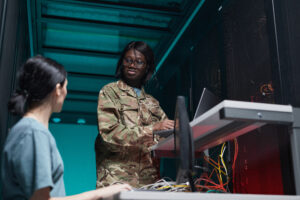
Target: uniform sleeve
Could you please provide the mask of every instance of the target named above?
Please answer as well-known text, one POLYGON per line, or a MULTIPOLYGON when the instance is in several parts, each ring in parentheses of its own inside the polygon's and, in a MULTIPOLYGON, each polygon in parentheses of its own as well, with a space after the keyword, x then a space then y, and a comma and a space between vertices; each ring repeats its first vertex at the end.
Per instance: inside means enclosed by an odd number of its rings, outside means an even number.
MULTIPOLYGON (((151 104, 150 111, 152 114, 152 119, 153 123, 151 125, 147 126, 145 126, 145 128, 149 127, 153 132, 153 127, 155 124, 167 119, 168 119, 167 115, 165 113, 161 107, 160 108, 159 101, 155 99, 155 98, 150 95, 148 95, 148 97, 150 100, 151 101, 147 104, 151 104)), ((154 140, 158 142, 161 138, 157 135, 155 135, 154 138, 154 140)))
MULTIPOLYGON (((158 100, 157 100, 153 97, 149 95, 151 100, 152 100, 152 103, 153 107, 151 108, 151 112, 154 118, 158 120, 155 121, 158 122, 168 119, 167 115, 165 113, 161 107, 160 106, 158 100)), ((154 122, 153 124, 155 124, 154 122)))
POLYGON ((98 107, 97 111, 98 113, 98 124, 99 132, 102 138, 105 142, 110 144, 110 150, 114 152, 118 152, 123 150, 123 148, 138 148, 141 146, 148 146, 155 143, 153 143, 152 125, 146 127, 136 126, 132 128, 126 127, 122 122, 121 116, 117 106, 110 94, 107 88, 101 90, 99 94, 98 107), (144 143, 147 141, 147 144, 144 143))
POLYGON ((14 152, 13 165, 14 170, 17 180, 22 188, 25 194, 28 199, 33 195, 34 191, 42 188, 49 187, 53 188, 53 182, 51 172, 51 164, 50 143, 48 137, 43 133, 39 132, 35 132, 35 133, 24 136, 18 145, 14 152))
POLYGON ((158 110, 158 114, 160 117, 160 121, 162 121, 168 119, 167 115, 165 113, 161 107, 159 106, 158 110))

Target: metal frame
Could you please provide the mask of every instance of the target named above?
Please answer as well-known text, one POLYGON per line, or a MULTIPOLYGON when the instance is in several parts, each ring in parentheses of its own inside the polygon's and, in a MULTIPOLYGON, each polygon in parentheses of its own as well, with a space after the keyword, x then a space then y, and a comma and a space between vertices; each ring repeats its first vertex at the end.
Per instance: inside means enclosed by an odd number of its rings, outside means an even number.
POLYGON ((164 63, 167 58, 174 48, 177 43, 191 23, 194 19, 197 14, 202 7, 205 1, 206 0, 201 0, 196 7, 184 25, 180 30, 169 47, 161 58, 158 64, 157 63, 156 72, 155 71, 154 76, 158 70, 159 71, 160 68, 164 63))
MULTIPOLYGON (((0 26, 1 24, 0 31, 0 52, 2 52, 3 45, 4 33, 6 18, 7 8, 8 0, 4 0, 2 3, 2 10, 0 14, 1 14, 1 20, 0 24, 1 22, 0 26)), ((0 60, 2 55, 3 54, 0 54, 0 60)))
POLYGON ((292 127, 290 133, 291 150, 293 163, 293 167, 295 186, 296 194, 299 195, 300 195, 300 108, 293 108, 293 122, 292 127))
POLYGON ((115 200, 171 200, 169 199, 176 200, 299 200, 300 198, 299 196, 283 195, 259 195, 239 194, 235 194, 207 193, 197 193, 179 192, 175 192, 143 191, 130 191, 128 192, 122 192, 118 194, 111 198, 105 198, 104 200, 112 199, 115 200))

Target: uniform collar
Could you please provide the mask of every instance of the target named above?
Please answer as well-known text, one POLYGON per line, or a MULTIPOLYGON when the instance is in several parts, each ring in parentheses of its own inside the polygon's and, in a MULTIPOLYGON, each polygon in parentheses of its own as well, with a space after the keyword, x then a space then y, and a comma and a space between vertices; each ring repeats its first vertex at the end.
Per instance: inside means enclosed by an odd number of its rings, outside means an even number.
MULTIPOLYGON (((137 97, 137 95, 133 88, 125 83, 123 80, 118 80, 117 82, 117 86, 118 86, 120 90, 122 90, 128 94, 132 96, 137 97)), ((137 98, 141 99, 144 99, 146 97, 145 92, 143 86, 141 89, 141 93, 139 97, 137 98)))

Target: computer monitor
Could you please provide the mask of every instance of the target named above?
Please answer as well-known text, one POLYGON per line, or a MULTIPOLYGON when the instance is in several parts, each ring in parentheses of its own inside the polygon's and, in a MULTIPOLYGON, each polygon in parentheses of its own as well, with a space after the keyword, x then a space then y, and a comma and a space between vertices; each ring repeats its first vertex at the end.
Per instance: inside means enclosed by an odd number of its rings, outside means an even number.
POLYGON ((175 114, 174 136, 175 140, 174 141, 174 150, 179 161, 177 168, 177 172, 176 183, 184 183, 188 181, 190 185, 192 191, 196 191, 192 176, 194 171, 194 145, 192 137, 192 133, 191 128, 189 124, 189 120, 188 115, 185 104, 185 99, 182 95, 177 97, 175 114))
POLYGON ((194 115, 194 119, 195 119, 200 116, 211 108, 218 104, 220 101, 220 99, 214 94, 206 88, 203 88, 203 89, 198 105, 194 115))
MULTIPOLYGON (((211 108, 218 104, 220 102, 219 98, 206 88, 204 88, 201 95, 196 111, 194 115, 194 119, 195 119, 200 116, 211 108)), ((173 134, 174 130, 175 129, 169 129, 165 130, 161 130, 155 131, 152 133, 155 135, 159 135, 159 136, 164 138, 169 136, 173 134)))

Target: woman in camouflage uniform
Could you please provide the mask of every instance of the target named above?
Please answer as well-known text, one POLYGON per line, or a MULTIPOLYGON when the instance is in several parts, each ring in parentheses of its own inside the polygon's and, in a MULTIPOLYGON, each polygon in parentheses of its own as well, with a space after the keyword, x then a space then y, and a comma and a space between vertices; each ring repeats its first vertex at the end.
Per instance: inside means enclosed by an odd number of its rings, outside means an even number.
POLYGON ((155 182, 159 177, 159 169, 152 159, 150 154, 149 147, 157 143, 157 140, 153 138, 153 131, 173 128, 174 121, 168 119, 166 115, 159 105, 158 101, 144 91, 143 86, 151 77, 155 69, 153 52, 149 46, 143 42, 138 41, 136 42, 130 42, 125 48, 119 60, 116 71, 116 76, 120 81, 111 83, 103 87, 99 93, 98 108, 98 122, 99 134, 95 143, 97 174, 97 188, 110 185, 116 182, 125 182, 130 184, 135 187, 138 187, 155 182))

